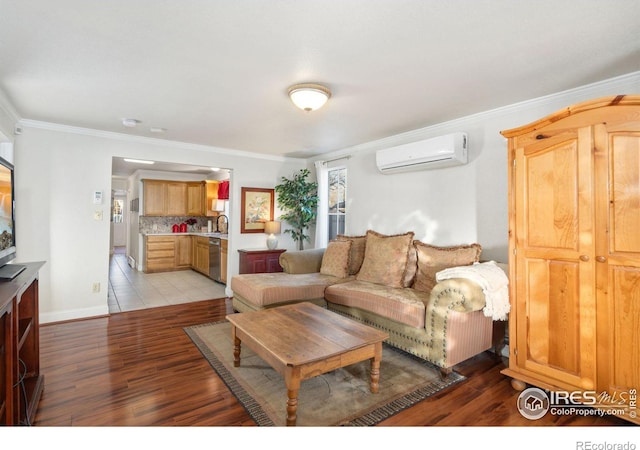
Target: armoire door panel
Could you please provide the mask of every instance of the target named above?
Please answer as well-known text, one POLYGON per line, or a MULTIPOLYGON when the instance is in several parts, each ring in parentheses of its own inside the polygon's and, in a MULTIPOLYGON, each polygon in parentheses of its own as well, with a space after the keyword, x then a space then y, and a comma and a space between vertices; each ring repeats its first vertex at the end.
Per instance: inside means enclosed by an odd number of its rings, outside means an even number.
POLYGON ((579 375, 581 370, 580 359, 581 349, 579 284, 580 270, 578 263, 557 261, 529 260, 526 265, 528 269, 526 276, 528 291, 528 342, 527 357, 534 362, 560 369, 564 372, 579 375))
POLYGON ((640 255, 640 202, 639 198, 640 188, 640 134, 614 134, 610 136, 609 158, 610 172, 610 206, 611 210, 610 219, 610 254, 630 252, 640 255))
POLYGON ((640 265, 635 267, 610 267, 609 274, 609 322, 610 344, 609 360, 611 374, 609 390, 616 391, 626 390, 630 387, 640 387, 640 265))
POLYGON ((527 247, 566 249, 576 250, 578 246, 578 175, 578 146, 576 140, 562 142, 535 153, 524 156, 523 175, 526 179, 523 184, 526 188, 523 194, 526 207, 523 212, 526 216, 525 222, 526 226, 527 247))

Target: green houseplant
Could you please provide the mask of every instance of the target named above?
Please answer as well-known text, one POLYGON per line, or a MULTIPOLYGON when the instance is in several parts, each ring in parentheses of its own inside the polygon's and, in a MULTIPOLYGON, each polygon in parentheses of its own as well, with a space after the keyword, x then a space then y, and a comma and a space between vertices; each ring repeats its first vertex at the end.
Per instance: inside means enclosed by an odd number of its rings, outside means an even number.
POLYGON ((310 174, 309 169, 302 169, 290 179, 283 177, 281 179, 281 184, 275 186, 275 189, 280 209, 285 212, 280 218, 288 223, 293 229, 287 229, 283 232, 291 234, 293 240, 298 242, 298 250, 304 250, 304 240, 309 240, 309 236, 305 234, 306 229, 315 222, 317 215, 318 196, 317 193, 317 183, 308 181, 307 178, 310 174))

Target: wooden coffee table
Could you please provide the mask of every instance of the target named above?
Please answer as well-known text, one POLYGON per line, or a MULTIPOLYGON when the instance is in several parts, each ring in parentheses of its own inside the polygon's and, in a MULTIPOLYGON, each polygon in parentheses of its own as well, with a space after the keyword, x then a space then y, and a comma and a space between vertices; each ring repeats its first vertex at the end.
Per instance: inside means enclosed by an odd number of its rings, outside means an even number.
POLYGON ((298 392, 302 381, 330 371, 369 359, 371 360, 370 389, 371 393, 377 393, 379 388, 379 372, 382 355, 382 342, 388 338, 388 334, 344 317, 308 302, 305 302, 256 311, 227 315, 226 317, 232 325, 232 335, 234 342, 234 366, 238 367, 240 363, 241 344, 243 343, 283 376, 287 389, 287 426, 295 426, 297 417, 298 392))

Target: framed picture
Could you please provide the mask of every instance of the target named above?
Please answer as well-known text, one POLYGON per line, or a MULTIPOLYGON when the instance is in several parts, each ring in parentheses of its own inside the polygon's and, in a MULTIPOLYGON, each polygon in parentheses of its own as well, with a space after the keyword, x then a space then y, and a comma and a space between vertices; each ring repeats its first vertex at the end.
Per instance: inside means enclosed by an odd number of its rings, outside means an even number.
POLYGON ((241 187, 241 215, 242 219, 241 228, 241 233, 264 233, 265 227, 265 223, 269 221, 273 221, 274 211, 274 189, 251 188, 241 187))

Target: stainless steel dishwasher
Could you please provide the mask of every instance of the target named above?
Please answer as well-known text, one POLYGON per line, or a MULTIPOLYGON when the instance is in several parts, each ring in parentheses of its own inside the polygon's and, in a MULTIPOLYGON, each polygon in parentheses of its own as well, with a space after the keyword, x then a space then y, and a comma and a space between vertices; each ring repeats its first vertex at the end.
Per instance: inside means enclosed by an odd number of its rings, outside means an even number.
POLYGON ((212 236, 209 240, 209 277, 216 281, 221 282, 221 245, 220 238, 213 238, 212 236))

